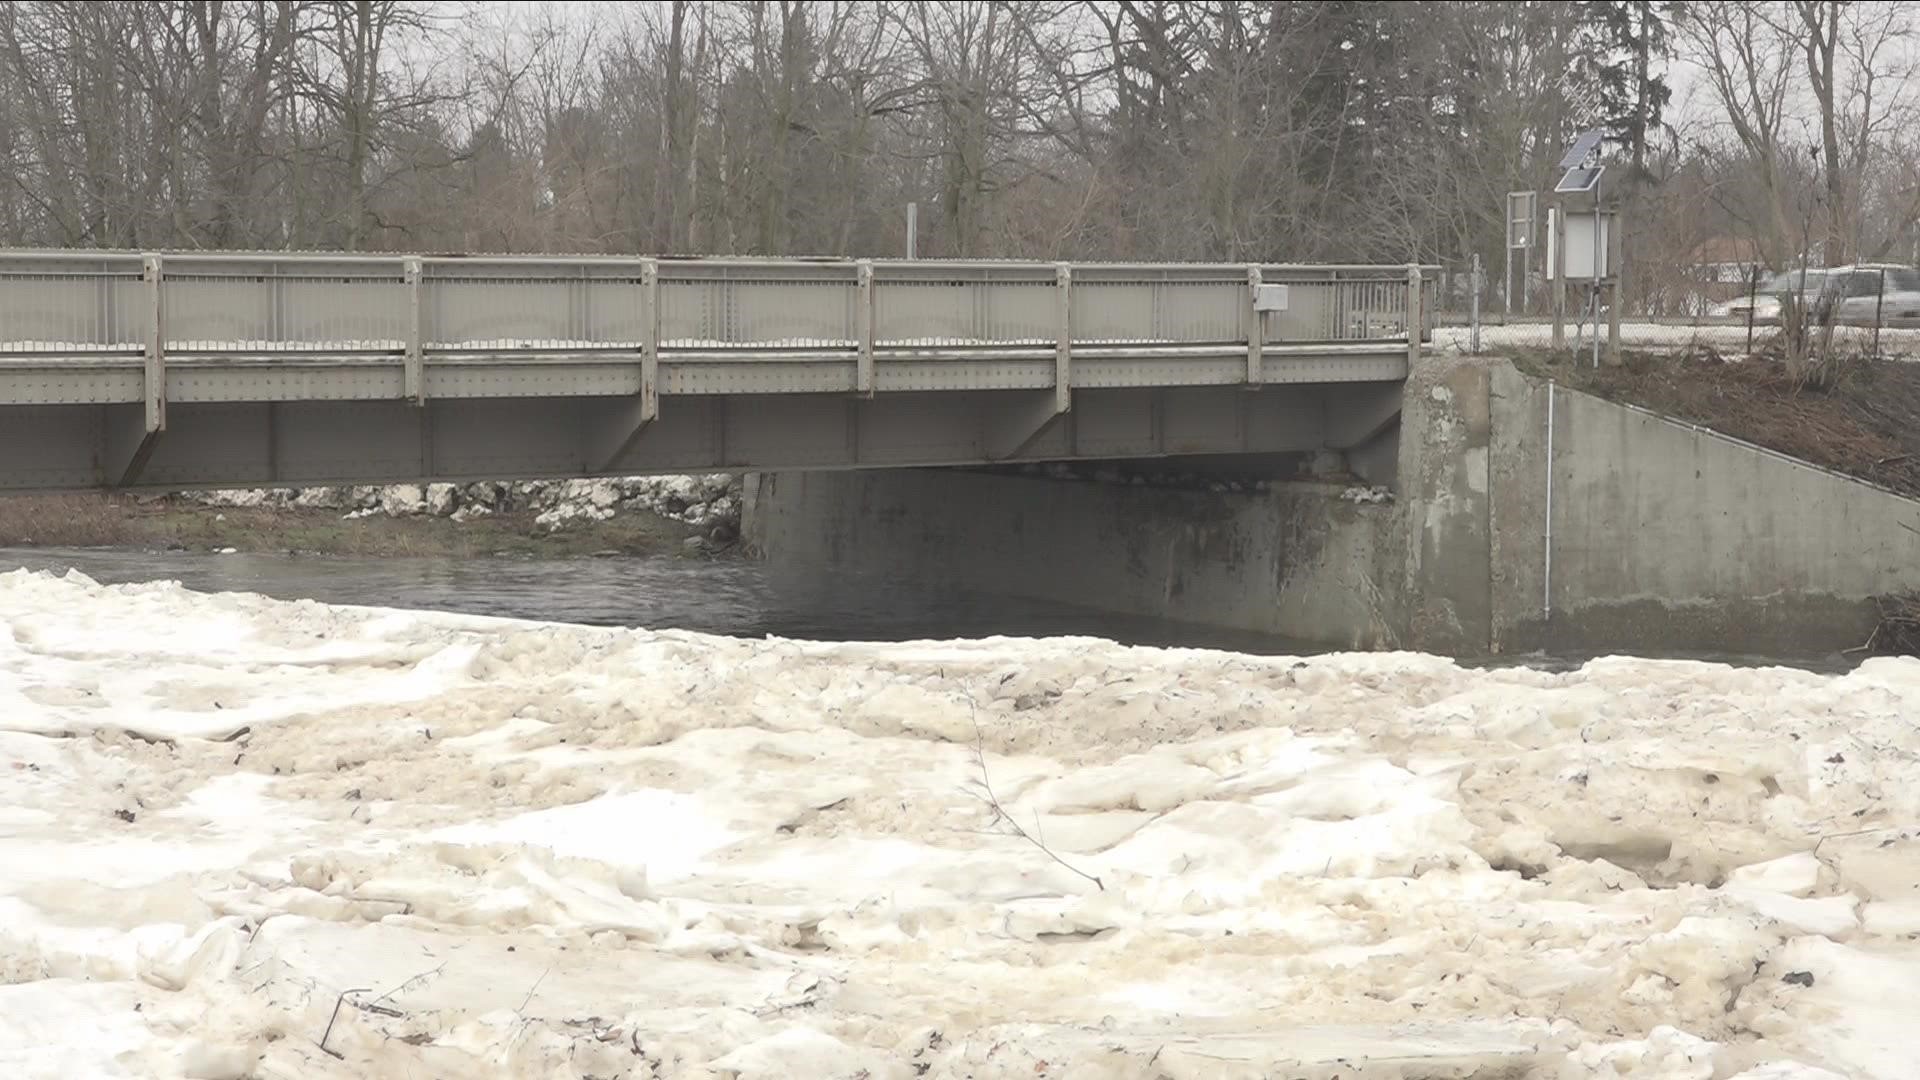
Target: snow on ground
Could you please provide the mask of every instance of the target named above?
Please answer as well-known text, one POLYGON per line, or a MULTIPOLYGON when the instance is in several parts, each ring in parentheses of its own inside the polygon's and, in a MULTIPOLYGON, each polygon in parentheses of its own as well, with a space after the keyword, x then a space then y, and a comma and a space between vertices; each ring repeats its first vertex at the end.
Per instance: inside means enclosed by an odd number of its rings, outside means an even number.
POLYGON ((1848 676, 1609 658, 1572 673, 1467 669, 1408 654, 1289 659, 1127 648, 1086 640, 834 645, 724 639, 341 607, 19 572, 0 576, 0 1076, 346 1078, 1489 1077, 1801 1080, 1915 1076, 1911 1014, 1920 989, 1920 662, 1874 660, 1848 676))
MULTIPOLYGON (((1777 327, 1757 326, 1750 338, 1744 325, 1720 324, 1685 325, 1626 321, 1621 326, 1623 346, 1635 349, 1678 351, 1698 347, 1709 347, 1723 354, 1738 355, 1747 352, 1749 340, 1757 347, 1768 343, 1780 333, 1777 327)), ((1833 345, 1840 350, 1854 349, 1866 351, 1877 347, 1879 354, 1889 359, 1920 360, 1920 328, 1890 326, 1875 333, 1871 327, 1835 326, 1833 345)), ((1545 349, 1551 345, 1551 326, 1544 322, 1527 322, 1508 325, 1484 324, 1480 332, 1480 353, 1517 349, 1545 349)), ((1471 353, 1472 333, 1467 325, 1447 325, 1433 329, 1433 347, 1447 352, 1471 353)), ((1569 322, 1565 337, 1570 348, 1575 344, 1575 329, 1569 322)), ((1582 330, 1580 341, 1590 348, 1592 341, 1590 330, 1582 330)))

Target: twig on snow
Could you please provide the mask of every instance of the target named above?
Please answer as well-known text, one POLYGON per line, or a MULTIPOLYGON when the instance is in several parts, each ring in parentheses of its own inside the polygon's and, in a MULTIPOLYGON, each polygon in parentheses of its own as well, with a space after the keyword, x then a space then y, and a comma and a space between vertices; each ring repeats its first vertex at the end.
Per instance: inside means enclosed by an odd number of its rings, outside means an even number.
POLYGON ((348 994, 368 992, 371 988, 354 988, 341 991, 337 997, 327 1026, 319 1043, 319 1049, 339 1060, 344 1060, 344 1055, 337 1051, 331 1049, 326 1045, 338 1016, 340 1009, 348 994))
POLYGON ((410 977, 372 1000, 377 1003, 385 1000, 400 992, 411 988, 417 984, 442 972, 447 964, 444 959, 440 964, 433 968, 410 977))
POLYGON ((536 979, 528 991, 517 1011, 524 1012, 541 983, 551 970, 552 966, 550 963, 536 979))
MULTIPOLYGON (((1004 822, 1014 835, 1030 843, 1063 868, 1096 885, 1097 890, 1104 891, 1104 884, 1100 878, 1069 863, 1043 842, 1024 830, 1002 805, 992 789, 984 749, 984 734, 978 719, 976 705, 969 696, 968 703, 976 738, 974 749, 975 762, 980 774, 979 785, 984 795, 982 799, 993 811, 998 822, 1004 822)), ((1038 819, 1036 815, 1036 829, 1038 829, 1038 819)))

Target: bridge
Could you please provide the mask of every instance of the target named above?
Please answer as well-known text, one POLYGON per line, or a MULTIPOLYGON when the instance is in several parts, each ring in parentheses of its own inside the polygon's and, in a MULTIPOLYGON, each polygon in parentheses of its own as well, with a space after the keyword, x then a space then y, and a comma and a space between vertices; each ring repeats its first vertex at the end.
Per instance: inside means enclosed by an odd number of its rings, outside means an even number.
POLYGON ((0 251, 0 490, 284 485, 616 475, 656 472, 888 468, 1044 460, 1279 453, 1360 446, 1395 421, 1403 382, 1422 349, 1433 269, 1410 266, 1248 265, 185 252, 61 251, 0 251))

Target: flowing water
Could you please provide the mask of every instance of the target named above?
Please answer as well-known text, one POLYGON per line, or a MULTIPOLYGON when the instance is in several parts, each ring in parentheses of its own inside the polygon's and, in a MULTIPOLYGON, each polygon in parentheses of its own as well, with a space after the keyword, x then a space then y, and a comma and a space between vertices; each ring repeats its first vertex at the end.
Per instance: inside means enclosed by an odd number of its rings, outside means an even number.
MULTIPOLYGON (((172 579, 200 592, 253 591, 277 598, 456 612, 548 621, 684 630, 739 637, 776 637, 828 641, 891 641, 964 638, 1088 636, 1129 644, 1219 649, 1264 655, 1312 655, 1330 647, 1287 637, 1105 612, 1052 602, 946 588, 926 581, 827 571, 804 581, 770 573, 762 563, 673 557, 511 558, 388 558, 132 551, 123 549, 0 548, 0 573, 20 567, 61 572, 72 567, 105 584, 172 579)), ((1750 666, 1784 665, 1823 671, 1847 670, 1859 657, 1776 657, 1693 652, 1683 657, 1750 666)), ((1557 669, 1577 667, 1588 655, 1531 655, 1470 660, 1472 666, 1524 665, 1557 669)))
POLYGON ((251 591, 279 598, 437 610, 551 621, 697 631, 731 636, 880 641, 990 637, 1094 636, 1131 644, 1192 646, 1268 654, 1315 653, 1325 648, 1286 638, 1108 613, 1053 603, 945 589, 927 583, 830 572, 803 582, 774 575, 758 563, 661 557, 534 559, 376 558, 134 551, 109 549, 0 548, 0 572, 21 567, 62 572, 71 567, 103 583, 174 580, 198 591, 251 591))

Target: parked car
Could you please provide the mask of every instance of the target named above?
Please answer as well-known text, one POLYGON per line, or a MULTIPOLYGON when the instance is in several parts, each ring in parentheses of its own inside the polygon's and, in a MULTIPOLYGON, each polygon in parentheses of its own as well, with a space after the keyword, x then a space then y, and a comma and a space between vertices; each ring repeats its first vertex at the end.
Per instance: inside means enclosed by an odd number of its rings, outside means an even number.
POLYGON ((1883 280, 1890 297, 1920 283, 1920 270, 1889 264, 1857 264, 1823 269, 1796 269, 1778 273, 1748 296, 1739 297, 1714 307, 1711 314, 1745 319, 1751 305, 1753 322, 1760 325, 1778 325, 1784 299, 1797 293, 1808 308, 1835 321, 1872 323, 1883 280))
POLYGON ((1753 323, 1763 325, 1778 324, 1783 297, 1799 292, 1803 298, 1815 298, 1825 291, 1828 271, 1823 269, 1781 271, 1760 284, 1752 292, 1713 306, 1709 314, 1746 320, 1750 310, 1753 323))
POLYGON ((1876 321, 1886 327, 1920 327, 1920 269, 1908 267, 1889 267, 1884 272, 1884 288, 1877 272, 1870 291, 1848 295, 1840 301, 1836 310, 1836 321, 1850 325, 1874 325, 1876 321))

